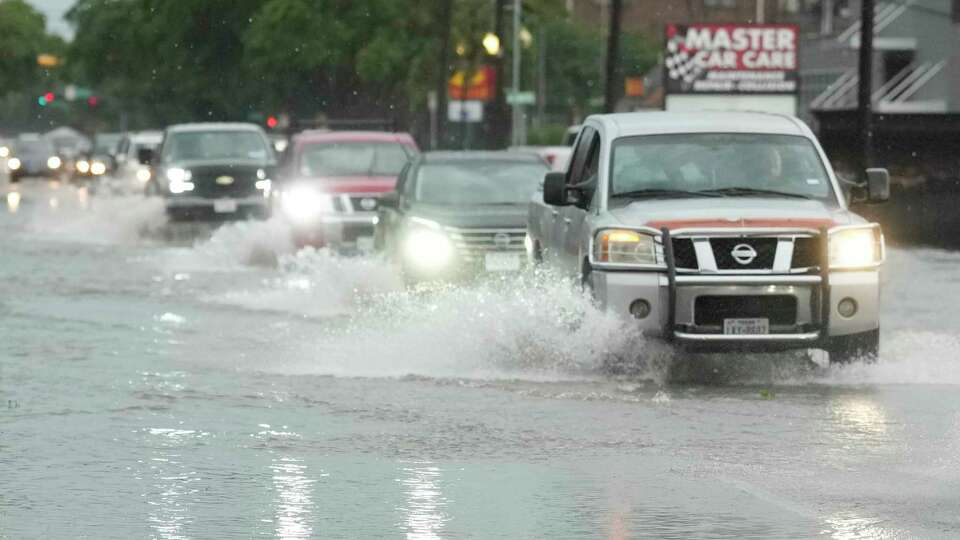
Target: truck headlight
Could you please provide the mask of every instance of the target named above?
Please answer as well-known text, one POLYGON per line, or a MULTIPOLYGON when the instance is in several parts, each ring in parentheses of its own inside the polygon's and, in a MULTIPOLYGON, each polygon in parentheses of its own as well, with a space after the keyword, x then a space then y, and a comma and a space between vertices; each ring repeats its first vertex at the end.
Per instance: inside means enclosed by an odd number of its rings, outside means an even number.
POLYGON ((829 266, 834 269, 847 269, 866 268, 876 266, 883 262, 884 254, 884 239, 879 226, 875 225, 837 228, 829 232, 829 266))
POLYGON ((594 261, 600 263, 638 265, 657 265, 656 246, 654 237, 645 233, 627 229, 605 229, 598 232, 594 244, 594 261))
POLYGON ((90 163, 86 160, 81 159, 76 162, 75 167, 77 171, 81 174, 87 174, 90 170, 90 163))
POLYGON ((177 167, 174 167, 167 169, 166 174, 167 179, 171 182, 183 182, 188 181, 192 179, 192 175, 191 171, 181 168, 177 167))
POLYGON ((47 163, 48 168, 53 169, 58 169, 63 164, 60 158, 56 156, 52 156, 48 158, 47 163))
POLYGON ((448 236, 436 222, 418 218, 412 218, 408 223, 407 229, 403 241, 403 253, 406 261, 415 267, 426 270, 436 270, 444 267, 449 264, 453 256, 454 248, 448 236))
POLYGON ((292 220, 299 223, 311 222, 324 213, 329 213, 334 210, 332 197, 328 194, 320 192, 312 186, 292 186, 292 187, 282 192, 281 204, 285 214, 292 220))
POLYGON ((106 170, 106 166, 103 162, 99 161, 93 161, 90 165, 90 171, 92 175, 99 176, 105 174, 106 170))
POLYGON ((12 170, 18 170, 21 166, 21 162, 18 158, 14 157, 10 157, 7 163, 9 169, 12 170))

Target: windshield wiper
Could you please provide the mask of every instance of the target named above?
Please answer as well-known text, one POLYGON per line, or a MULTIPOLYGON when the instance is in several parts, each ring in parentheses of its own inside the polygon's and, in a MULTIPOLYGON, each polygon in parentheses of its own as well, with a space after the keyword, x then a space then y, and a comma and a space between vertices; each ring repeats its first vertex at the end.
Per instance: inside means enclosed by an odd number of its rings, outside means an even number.
POLYGON ((611 194, 611 198, 680 198, 689 197, 693 198, 698 197, 719 197, 723 195, 702 191, 677 190, 667 189, 643 189, 611 194))
POLYGON ((707 193, 733 197, 744 196, 763 196, 782 197, 806 199, 812 199, 809 196, 797 193, 757 188, 745 187, 731 187, 729 188, 723 188, 704 190, 699 193, 707 193))

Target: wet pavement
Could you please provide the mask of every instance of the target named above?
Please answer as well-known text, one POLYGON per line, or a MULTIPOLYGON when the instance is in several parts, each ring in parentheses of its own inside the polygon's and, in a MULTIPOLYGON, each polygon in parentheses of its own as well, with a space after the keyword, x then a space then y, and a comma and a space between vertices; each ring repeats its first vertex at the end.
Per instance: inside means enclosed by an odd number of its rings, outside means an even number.
POLYGON ((959 253, 893 247, 885 276, 883 350, 879 364, 829 368, 821 355, 671 358, 555 280, 536 275, 428 292, 406 292, 393 270, 374 258, 344 258, 310 250, 294 253, 282 221, 232 224, 198 237, 169 228, 156 201, 96 196, 62 185, 26 183, 15 191, 0 182, 0 475, 0 538, 681 538, 907 538, 956 537, 960 530, 960 325, 950 314, 960 294, 959 253), (609 357, 635 359, 636 374, 615 377, 603 368, 609 357))

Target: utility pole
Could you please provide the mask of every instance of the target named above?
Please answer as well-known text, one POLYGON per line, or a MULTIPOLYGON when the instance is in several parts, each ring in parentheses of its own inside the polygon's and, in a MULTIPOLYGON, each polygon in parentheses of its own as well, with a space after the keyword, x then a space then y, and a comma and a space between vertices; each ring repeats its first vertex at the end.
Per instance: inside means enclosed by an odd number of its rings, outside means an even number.
POLYGON ((507 136, 506 129, 508 123, 506 102, 503 90, 505 77, 503 47, 505 43, 505 15, 507 0, 495 0, 494 33, 500 41, 501 49, 494 59, 495 65, 495 78, 494 99, 491 114, 487 121, 491 127, 490 131, 493 141, 493 147, 498 148, 505 144, 507 136))
POLYGON ((619 50, 622 4, 622 0, 611 0, 611 4, 607 48, 605 77, 604 94, 604 113, 611 113, 615 111, 617 96, 616 88, 617 78, 617 68, 619 61, 619 50))
POLYGON ((874 0, 862 0, 859 59, 858 106, 858 130, 861 136, 860 170, 866 169, 872 165, 873 153, 872 99, 873 53, 874 15, 874 0))
MULTIPOLYGON (((515 97, 520 93, 521 60, 521 43, 520 38, 522 19, 522 0, 514 0, 513 5, 513 19, 512 90, 515 97)), ((512 146, 518 146, 522 144, 520 131, 523 120, 522 113, 522 106, 514 100, 512 107, 512 146)))
POLYGON ((760 24, 765 23, 765 0, 756 0, 756 6, 755 23, 760 24))
POLYGON ((440 13, 437 30, 440 36, 440 50, 439 65, 436 83, 437 103, 437 118, 438 122, 437 136, 440 146, 444 145, 445 130, 447 113, 447 89, 449 74, 450 41, 451 31, 453 0, 441 0, 440 13))

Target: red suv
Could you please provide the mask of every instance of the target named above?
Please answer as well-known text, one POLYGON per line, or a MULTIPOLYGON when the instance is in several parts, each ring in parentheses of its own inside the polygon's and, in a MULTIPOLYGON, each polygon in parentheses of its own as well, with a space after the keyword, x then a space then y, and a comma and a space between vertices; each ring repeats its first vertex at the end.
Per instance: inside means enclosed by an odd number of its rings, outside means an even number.
POLYGON ((393 190, 398 176, 413 156, 420 152, 410 134, 366 131, 305 131, 294 137, 287 152, 277 199, 281 210, 292 225, 296 245, 328 246, 341 251, 372 251, 373 237, 381 196, 393 190))

